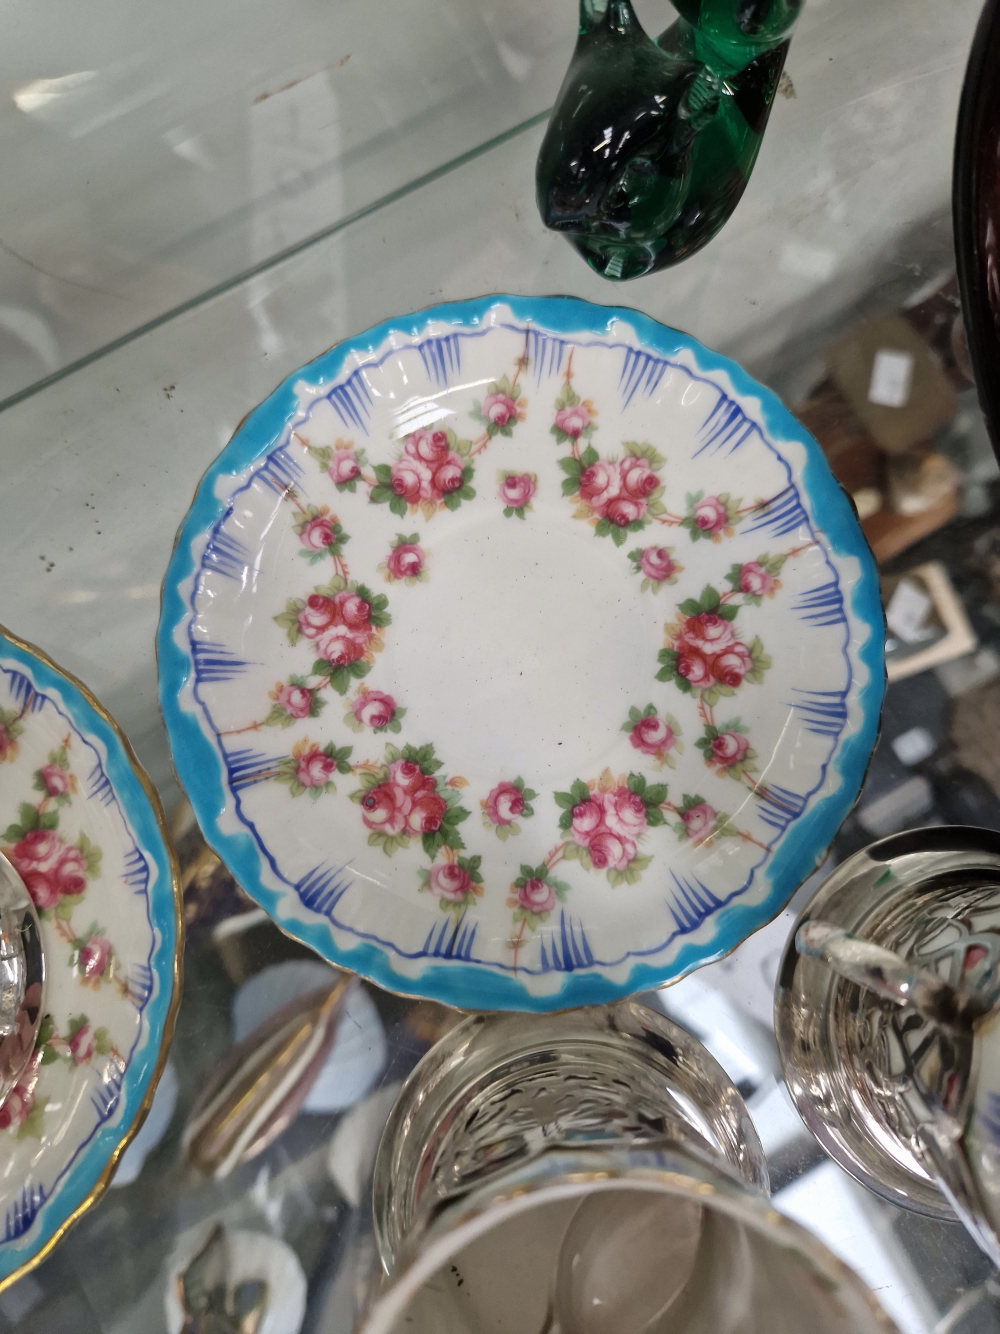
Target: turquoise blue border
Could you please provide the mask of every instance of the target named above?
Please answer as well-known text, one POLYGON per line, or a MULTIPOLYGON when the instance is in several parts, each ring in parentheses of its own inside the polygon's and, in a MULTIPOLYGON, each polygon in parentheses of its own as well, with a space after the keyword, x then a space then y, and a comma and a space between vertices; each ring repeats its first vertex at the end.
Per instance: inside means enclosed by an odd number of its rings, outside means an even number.
POLYGON ((101 761, 136 843, 156 871, 146 895, 150 921, 155 933, 149 964, 157 980, 156 993, 149 998, 142 1014, 146 1027, 146 1042, 134 1047, 122 1078, 119 1109, 113 1119, 102 1123, 37 1212, 31 1225, 20 1237, 0 1243, 0 1283, 19 1272, 50 1244, 63 1226, 92 1197, 109 1162, 131 1130, 150 1089, 159 1060, 174 997, 175 965, 179 941, 173 870, 156 812, 116 731, 65 675, 0 632, 0 657, 17 662, 41 694, 52 698, 83 736, 101 742, 106 760, 101 761))
POLYGON ((608 1001, 662 984, 730 952, 741 940, 774 918, 823 855, 858 796, 877 737, 885 684, 883 615, 876 567, 847 497, 833 477, 817 443, 776 397, 730 360, 707 349, 694 339, 629 308, 600 306, 575 298, 497 295, 433 307, 382 323, 341 343, 287 378, 246 420, 204 476, 182 526, 165 576, 157 640, 160 700, 177 771, 208 840, 242 885, 285 930, 332 962, 367 977, 391 991, 417 995, 466 1009, 504 1009, 540 1012, 608 1001), (822 799, 786 832, 767 869, 772 892, 758 904, 732 903, 718 913, 713 944, 685 944, 668 969, 637 963, 623 984, 591 973, 568 973, 558 992, 534 997, 520 980, 471 965, 429 965, 414 979, 397 973, 384 949, 364 942, 346 951, 335 947, 327 924, 302 922, 282 912, 283 895, 261 883, 259 851, 248 833, 225 834, 218 826, 217 813, 227 807, 221 762, 194 715, 181 709, 179 699, 193 664, 174 636, 188 613, 179 589, 194 573, 192 542, 212 527, 225 507, 215 496, 218 478, 240 473, 276 446, 299 407, 294 387, 305 375, 312 382, 333 384, 353 355, 373 353, 393 332, 418 338, 433 321, 464 329, 482 327, 495 306, 506 306, 515 318, 560 336, 607 335, 617 319, 631 325, 645 349, 665 358, 689 352, 702 372, 726 371, 738 396, 760 400, 762 422, 774 440, 800 442, 808 455, 802 478, 814 520, 834 554, 858 558, 863 572, 850 600, 855 620, 869 628, 868 639, 858 655, 870 676, 858 699, 862 717, 858 731, 841 744, 833 760, 843 781, 839 790, 822 799))

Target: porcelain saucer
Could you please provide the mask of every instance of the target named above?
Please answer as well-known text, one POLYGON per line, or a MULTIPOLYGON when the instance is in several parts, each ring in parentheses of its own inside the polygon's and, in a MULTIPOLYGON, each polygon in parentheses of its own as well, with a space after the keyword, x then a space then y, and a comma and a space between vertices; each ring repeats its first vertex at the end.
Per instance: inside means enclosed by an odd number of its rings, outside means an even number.
POLYGON ((883 622, 875 567, 854 515, 815 443, 773 395, 729 361, 638 313, 565 298, 496 297, 448 305, 385 323, 338 346, 290 378, 247 419, 201 483, 166 575, 158 641, 161 699, 177 769, 209 842, 277 923, 328 959, 392 989, 470 1008, 552 1009, 607 1000, 665 982, 728 951, 776 914, 815 865, 856 798, 876 735, 884 685, 883 622))
POLYGON ((0 848, 21 875, 39 913, 45 968, 45 1011, 32 1061, 0 1109, 0 1291, 44 1257, 71 1223, 103 1192, 123 1151, 145 1116, 165 1060, 179 996, 181 935, 180 892, 157 795, 116 725, 81 683, 61 671, 41 652, 0 628, 0 848))

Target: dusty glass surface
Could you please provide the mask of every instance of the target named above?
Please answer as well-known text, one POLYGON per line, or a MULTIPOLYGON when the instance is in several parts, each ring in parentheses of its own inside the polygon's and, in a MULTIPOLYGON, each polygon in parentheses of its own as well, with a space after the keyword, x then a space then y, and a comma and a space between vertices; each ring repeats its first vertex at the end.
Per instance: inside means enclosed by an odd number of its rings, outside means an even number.
MULTIPOLYGON (((534 200, 534 158, 576 34, 573 0, 427 0, 395 7, 291 5, 90 6, 86 16, 62 4, 8 0, 0 72, 4 189, 0 207, 0 441, 4 505, 0 620, 82 678, 120 721, 171 809, 179 799, 156 702, 153 642, 162 572, 197 480, 240 421, 283 377, 340 338, 396 313, 486 292, 568 293, 607 303, 625 301, 733 356, 780 393, 828 444, 833 350, 876 318, 907 319, 950 373, 951 137, 979 0, 807 0, 753 175, 737 210, 717 238, 690 261, 622 288, 604 282, 539 222, 534 200)), ((190 1252, 214 1219, 286 1242, 308 1280, 305 1331, 348 1332, 373 1257, 366 1175, 392 1092, 447 1017, 368 988, 350 1070, 259 1157, 218 1183, 198 1176, 180 1153, 182 1128, 205 1079, 247 1024, 246 981, 305 954, 252 912, 220 893, 190 931, 164 1134, 134 1181, 114 1187, 43 1265, 0 1296, 0 1329, 81 1334, 163 1330, 173 1256, 190 1252)), ((891 684, 879 748, 859 807, 836 841, 835 858, 906 825, 958 820, 1000 828, 1000 527, 996 472, 968 385, 953 377, 956 408, 934 439, 963 482, 946 517, 918 541, 882 558, 888 601, 913 566, 943 568, 969 628, 961 655, 891 684)), ((784 1095, 770 1021, 770 983, 791 918, 787 913, 726 960, 649 1000, 703 1039, 745 1093, 769 1158, 776 1203, 819 1232, 872 1285, 905 1334, 1000 1329, 991 1269, 957 1225, 900 1212, 865 1194, 820 1154, 784 1095)), ((636 8, 647 31, 662 31, 674 18, 666 0, 645 0, 636 8)), ((944 624, 892 649, 901 661, 943 640, 944 624)))

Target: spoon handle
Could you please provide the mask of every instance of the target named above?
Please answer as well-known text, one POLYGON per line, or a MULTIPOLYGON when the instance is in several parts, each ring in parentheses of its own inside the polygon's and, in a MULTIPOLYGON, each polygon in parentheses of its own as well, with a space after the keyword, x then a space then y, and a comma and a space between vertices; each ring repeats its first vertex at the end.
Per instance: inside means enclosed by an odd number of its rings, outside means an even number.
POLYGON ((796 947, 800 954, 819 960, 843 977, 901 1006, 911 1007, 931 1022, 953 1029, 967 1030, 992 1007, 984 996, 963 985, 953 986, 928 970, 912 964, 892 951, 858 938, 828 922, 813 920, 802 925, 796 935, 796 947))

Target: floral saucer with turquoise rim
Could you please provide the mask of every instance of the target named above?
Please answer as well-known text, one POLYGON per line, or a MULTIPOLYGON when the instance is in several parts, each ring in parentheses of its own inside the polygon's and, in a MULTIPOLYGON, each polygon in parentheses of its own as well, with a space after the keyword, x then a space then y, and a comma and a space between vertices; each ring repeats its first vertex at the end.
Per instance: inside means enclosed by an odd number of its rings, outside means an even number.
POLYGON ((45 654, 0 628, 0 849, 20 874, 38 911, 45 968, 44 1014, 33 1059, 0 1108, 0 1291, 44 1257, 72 1222, 102 1193, 123 1150, 144 1119, 164 1062, 178 1002, 181 940, 180 896, 175 864, 166 843, 160 802, 119 729, 83 685, 55 666, 45 654))
POLYGON ((564 298, 495 297, 447 305, 385 323, 339 345, 291 377, 246 420, 202 481, 167 570, 158 640, 161 700, 178 773, 210 843, 277 923, 328 959, 390 988, 468 1008, 552 1009, 607 1000, 665 982, 728 951, 776 914, 819 860, 857 796, 875 739, 884 687, 883 624, 876 569, 853 512, 814 442, 775 397, 731 362, 637 312, 564 298))

